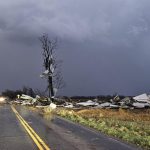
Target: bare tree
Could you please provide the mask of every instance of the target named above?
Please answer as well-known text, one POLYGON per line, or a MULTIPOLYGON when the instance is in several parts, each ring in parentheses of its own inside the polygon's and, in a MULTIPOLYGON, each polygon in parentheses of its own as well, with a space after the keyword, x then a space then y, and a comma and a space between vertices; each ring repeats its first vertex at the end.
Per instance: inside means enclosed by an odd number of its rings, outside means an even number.
POLYGON ((64 84, 63 85, 63 80, 61 72, 61 61, 58 61, 56 58, 55 54, 58 45, 58 41, 56 37, 56 39, 50 39, 48 36, 48 34, 42 34, 44 35, 40 37, 40 40, 42 44, 43 65, 45 69, 46 70, 42 73, 41 77, 43 77, 47 79, 48 83, 47 89, 49 90, 49 99, 50 97, 53 102, 54 98, 54 97, 57 90, 58 89, 62 88, 64 84))

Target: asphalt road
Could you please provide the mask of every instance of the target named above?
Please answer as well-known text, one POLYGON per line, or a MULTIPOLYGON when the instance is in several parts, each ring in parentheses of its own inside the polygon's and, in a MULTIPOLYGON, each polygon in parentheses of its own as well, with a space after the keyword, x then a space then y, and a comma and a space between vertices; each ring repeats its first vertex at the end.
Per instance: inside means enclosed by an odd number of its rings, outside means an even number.
POLYGON ((21 126, 19 121, 17 120, 15 115, 12 111, 9 105, 2 105, 4 106, 0 106, 0 150, 33 150, 31 149, 35 150, 36 148, 35 144, 34 144, 30 138, 26 133, 26 132, 22 126, 21 126))
MULTIPOLYGON (((119 141, 106 136, 93 130, 84 127, 73 123, 64 119, 58 117, 46 118, 46 119, 42 116, 36 113, 34 113, 26 107, 19 106, 15 108, 19 113, 34 130, 39 136, 50 148, 50 150, 137 150, 138 148, 132 145, 129 145, 125 143, 119 141)), ((6 106, 0 107, 0 150, 31 150, 38 149, 36 145, 26 131, 19 121, 9 105, 4 105, 6 106)))

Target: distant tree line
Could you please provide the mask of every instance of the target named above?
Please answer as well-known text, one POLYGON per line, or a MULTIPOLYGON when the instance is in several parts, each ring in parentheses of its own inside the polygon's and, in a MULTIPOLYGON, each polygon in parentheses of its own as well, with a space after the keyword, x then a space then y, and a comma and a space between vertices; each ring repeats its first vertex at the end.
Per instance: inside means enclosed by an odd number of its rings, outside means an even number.
POLYGON ((7 97, 11 100, 15 99, 16 97, 17 99, 17 95, 22 95, 23 94, 28 95, 32 97, 35 97, 37 93, 37 91, 34 91, 32 88, 24 86, 21 90, 11 90, 7 89, 1 93, 1 95, 7 97))
POLYGON ((17 91, 7 89, 1 93, 1 95, 7 97, 12 100, 16 98, 18 94, 21 95, 24 93, 20 90, 15 90, 17 91))
MULTIPOLYGON (((23 94, 28 95, 34 98, 34 96, 35 98, 37 94, 38 95, 42 97, 45 96, 43 97, 47 96, 45 90, 44 92, 40 90, 36 89, 37 90, 33 90, 32 88, 25 86, 22 89, 18 90, 11 90, 7 89, 1 93, 2 96, 6 96, 7 97, 11 100, 13 100, 17 98, 17 95, 21 95, 23 94)), ((103 101, 109 101, 109 100, 114 98, 116 95, 116 94, 112 95, 105 95, 89 96, 71 96, 73 97, 64 96, 58 97, 58 99, 61 98, 65 100, 66 101, 70 101, 70 102, 74 101, 78 101, 81 102, 87 100, 91 100, 89 99, 93 100, 94 99, 100 101, 98 100, 103 101)), ((117 95, 120 97, 120 99, 122 99, 126 96, 121 95, 117 95)))
MULTIPOLYGON (((87 100, 94 100, 94 99, 98 101, 100 100, 101 101, 109 101, 109 100, 114 98, 117 94, 115 95, 116 94, 112 95, 104 95, 90 96, 71 96, 73 97, 62 96, 64 97, 62 98, 67 100, 67 98, 70 102, 70 100, 73 101, 80 101, 81 102, 87 100)), ((126 97, 122 95, 118 95, 120 99, 122 99, 126 97)))

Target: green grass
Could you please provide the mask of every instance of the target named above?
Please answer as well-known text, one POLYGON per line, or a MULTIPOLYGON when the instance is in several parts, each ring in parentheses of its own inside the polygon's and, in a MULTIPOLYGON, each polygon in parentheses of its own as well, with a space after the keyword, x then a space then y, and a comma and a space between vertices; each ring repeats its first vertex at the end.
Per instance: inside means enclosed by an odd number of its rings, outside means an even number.
POLYGON ((83 110, 75 112, 74 110, 59 109, 56 113, 61 116, 72 121, 76 122, 89 127, 93 128, 106 134, 109 135, 119 138, 130 143, 136 144, 137 146, 150 150, 150 115, 149 111, 144 113, 136 112, 132 112, 121 110, 117 111, 111 110, 83 110))

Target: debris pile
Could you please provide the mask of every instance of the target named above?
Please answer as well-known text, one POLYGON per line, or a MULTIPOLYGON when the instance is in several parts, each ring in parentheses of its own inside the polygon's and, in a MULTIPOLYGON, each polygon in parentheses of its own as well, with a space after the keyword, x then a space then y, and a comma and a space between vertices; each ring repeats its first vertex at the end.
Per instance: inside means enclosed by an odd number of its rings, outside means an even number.
POLYGON ((38 96, 38 95, 34 98, 30 96, 26 95, 23 94, 16 99, 13 103, 18 104, 31 106, 42 107, 49 105, 52 109, 55 109, 57 103, 57 107, 72 108, 80 108, 78 109, 85 108, 111 108, 116 109, 120 108, 129 109, 139 109, 150 108, 150 95, 148 95, 145 93, 143 94, 138 96, 132 97, 126 97, 121 99, 118 95, 114 97, 114 98, 107 101, 105 101, 97 99, 82 101, 74 101, 70 99, 69 98, 69 103, 67 100, 63 99, 55 98, 55 100, 56 104, 50 102, 52 101, 48 98, 38 96))
POLYGON ((118 95, 108 101, 104 101, 106 102, 97 99, 89 100, 82 102, 75 102, 77 103, 69 102, 64 102, 64 104, 60 105, 61 107, 70 108, 86 108, 84 107, 89 108, 109 108, 116 109, 120 108, 129 109, 137 109, 146 108, 150 108, 150 95, 148 95, 144 93, 144 94, 134 97, 126 97, 122 99, 120 99, 120 97, 118 95))
POLYGON ((116 96, 108 102, 105 102, 98 105, 97 108, 127 108, 131 109, 138 108, 150 108, 150 96, 148 96, 148 95, 144 93, 144 94, 134 97, 126 97, 122 99, 120 99, 118 95, 116 96))
POLYGON ((34 98, 28 95, 22 94, 20 97, 19 95, 17 99, 12 102, 15 104, 19 104, 29 106, 34 106, 41 107, 49 105, 49 107, 51 107, 53 109, 57 108, 56 107, 56 105, 49 100, 51 99, 47 98, 38 96, 38 95, 34 98))
POLYGON ((98 103, 91 100, 87 100, 89 101, 77 103, 76 105, 78 106, 89 107, 90 106, 91 107, 100 105, 98 103))
POLYGON ((149 108, 150 106, 150 95, 147 95, 145 92, 144 94, 134 97, 133 96, 134 101, 133 106, 136 108, 149 108))

